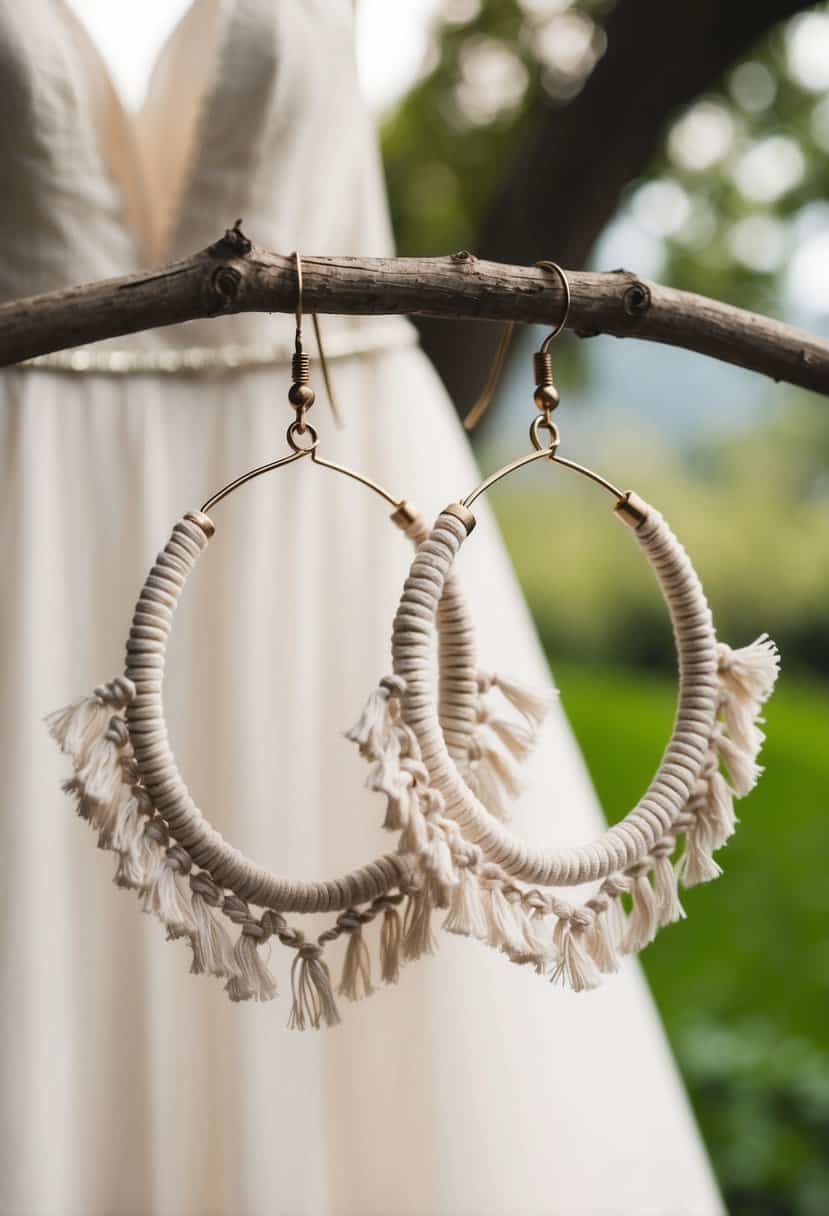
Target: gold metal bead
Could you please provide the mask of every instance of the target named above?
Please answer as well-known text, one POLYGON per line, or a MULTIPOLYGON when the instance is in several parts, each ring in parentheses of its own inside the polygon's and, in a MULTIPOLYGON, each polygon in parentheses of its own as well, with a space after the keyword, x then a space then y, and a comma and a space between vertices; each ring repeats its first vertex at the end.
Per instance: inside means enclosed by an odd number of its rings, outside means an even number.
POLYGON ((215 534, 215 525, 211 518, 203 512, 199 511, 187 511, 185 518, 196 524, 204 533, 208 540, 215 534))
POLYGON ((633 491, 628 491, 615 505, 614 510, 618 517, 631 528, 635 530, 647 519, 649 510, 647 503, 633 491))
POLYGON ((298 409, 307 410, 314 404, 315 398, 314 390, 306 383, 293 383, 289 389, 288 396, 289 402, 298 409))
POLYGON ((401 500, 397 505, 390 517, 391 521, 404 532, 416 522, 419 517, 419 513, 416 507, 406 500, 401 500))
POLYGON ((537 408, 544 413, 554 410, 558 405, 560 401, 560 394, 557 388, 552 384, 539 384, 534 391, 534 401, 537 408))
POLYGON ((454 502, 445 507, 443 513, 451 515, 458 519, 464 526, 468 535, 472 532, 476 525, 476 521, 475 517, 469 509, 460 503, 454 502))

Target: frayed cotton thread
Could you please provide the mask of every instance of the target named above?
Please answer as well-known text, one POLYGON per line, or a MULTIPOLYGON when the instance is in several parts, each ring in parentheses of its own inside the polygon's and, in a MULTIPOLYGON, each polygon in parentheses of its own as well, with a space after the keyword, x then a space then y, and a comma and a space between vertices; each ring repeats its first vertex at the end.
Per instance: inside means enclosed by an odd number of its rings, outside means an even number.
POLYGON ((550 976, 550 981, 569 985, 576 993, 597 987, 601 980, 600 972, 587 947, 586 933, 592 922, 592 915, 583 909, 570 909, 561 905, 553 933, 553 943, 556 953, 556 960, 550 976))
POLYGON ((91 697, 86 697, 48 715, 45 720, 48 731, 63 752, 69 756, 76 771, 82 769, 88 761, 91 748, 105 733, 114 711, 123 710, 135 697, 135 687, 126 677, 118 676, 111 683, 97 686, 91 697))
POLYGON ((221 906, 223 899, 222 892, 205 871, 190 875, 191 905, 193 928, 188 936, 194 953, 190 973, 214 975, 219 978, 229 979, 239 973, 232 942, 226 930, 210 909, 221 906))
POLYGON ((489 813, 501 820, 509 819, 509 803, 523 793, 524 781, 519 765, 530 755, 538 740, 538 729, 551 708, 554 698, 551 694, 534 691, 498 675, 478 673, 478 721, 470 740, 469 751, 463 774, 468 787, 489 813), (521 714, 521 721, 498 717, 487 694, 494 688, 498 688, 506 701, 521 714))
POLYGON ((372 919, 372 913, 362 913, 355 909, 350 909, 337 918, 337 924, 348 936, 340 983, 337 990, 338 994, 353 1002, 364 999, 372 995, 374 991, 371 975, 371 960, 370 953, 363 934, 363 925, 372 919))
POLYGON ((319 1029, 324 1025, 330 1027, 338 1025, 341 1021, 332 990, 330 974, 318 945, 307 943, 300 946, 294 959, 291 970, 292 1004, 288 1022, 289 1028, 298 1030, 319 1029))
POLYGON ((762 706, 772 693, 780 669, 780 657, 776 645, 764 633, 747 647, 735 650, 723 643, 719 644, 718 678, 721 690, 719 712, 701 777, 688 804, 692 818, 685 831, 684 849, 676 867, 678 879, 686 888, 716 879, 723 871, 712 855, 733 835, 737 822, 733 800, 746 796, 754 787, 763 770, 756 760, 766 736, 760 727, 762 706))
MULTIPOLYGON (((278 914, 267 911, 257 921, 243 901, 223 892, 206 872, 192 873, 188 852, 175 844, 139 782, 123 712, 133 693, 128 681, 114 681, 47 719, 50 731, 76 770, 66 787, 76 800, 79 814, 99 831, 99 844, 119 855, 116 883, 139 891, 144 909, 166 924, 168 936, 189 938, 193 951, 193 970, 222 977, 231 1000, 272 1000, 277 990, 262 949, 272 934, 297 950, 291 969, 292 1007, 288 1025, 300 1030, 340 1022, 328 968, 322 957, 322 942, 347 934, 339 993, 348 1000, 360 1000, 374 992, 370 952, 363 929, 380 913, 380 975, 384 983, 397 983, 402 962, 433 952, 432 912, 443 907, 445 930, 477 938, 580 992, 597 985, 601 973, 617 969, 622 954, 643 949, 660 927, 684 917, 677 882, 690 886, 721 873, 711 854, 732 835, 736 822, 733 800, 748 793, 762 771, 756 759, 764 738, 759 713, 778 676, 779 654, 766 635, 741 651, 720 646, 721 695, 718 719, 698 784, 671 831, 656 843, 646 861, 608 879, 582 909, 519 887, 462 838, 458 824, 446 818, 442 794, 432 787, 414 735, 400 715, 404 681, 388 676, 369 698, 359 722, 348 735, 372 765, 367 784, 387 796, 386 827, 400 833, 400 848, 416 858, 420 885, 397 895, 380 897, 365 910, 350 908, 317 944, 307 943, 278 914), (235 945, 225 931, 218 911, 241 927, 235 945), (671 862, 678 834, 685 834, 684 850, 675 867, 671 862), (619 896, 630 893, 631 912, 626 916, 619 896), (396 905, 407 899, 403 917, 396 905)), ((522 788, 518 764, 528 755, 551 700, 498 677, 484 677, 486 689, 497 687, 523 718, 521 722, 497 717, 482 705, 468 782, 478 788, 488 810, 501 810, 522 788)))
POLYGON ((274 999, 277 995, 277 985, 261 953, 261 948, 269 936, 265 928, 255 920, 249 920, 243 926, 234 948, 236 974, 231 976, 226 985, 226 990, 231 1000, 237 1002, 250 1000, 264 1002, 274 999))
POLYGON ((649 877, 650 863, 646 861, 627 869, 626 873, 631 879, 631 894, 632 906, 623 945, 625 953, 638 952, 645 948, 654 938, 659 927, 657 898, 649 877))
MULTIPOLYGON (((166 927, 169 939, 193 936, 197 931, 197 924, 194 917, 191 901, 181 881, 191 872, 191 861, 189 855, 174 843, 161 855, 152 880, 144 887, 142 898, 143 910, 156 916, 166 927)), ((159 846, 163 844, 164 837, 159 837, 159 846)), ((154 823, 147 830, 159 826, 154 823)))

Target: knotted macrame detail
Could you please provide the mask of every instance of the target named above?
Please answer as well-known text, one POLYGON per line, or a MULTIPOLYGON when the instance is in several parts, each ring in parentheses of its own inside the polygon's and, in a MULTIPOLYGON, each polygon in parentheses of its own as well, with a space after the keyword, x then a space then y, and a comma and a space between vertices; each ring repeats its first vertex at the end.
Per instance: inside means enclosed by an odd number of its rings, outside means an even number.
POLYGON ((478 672, 477 677, 477 721, 468 743, 467 757, 458 766, 469 788, 494 816, 502 820, 509 819, 509 804, 522 793, 526 783, 520 767, 538 744, 539 729, 553 705, 553 694, 538 693, 500 675, 478 672), (517 712, 518 716, 503 716, 504 704, 517 712))
POLYGON ((761 711, 779 673, 779 652, 766 635, 739 651, 717 642, 705 598, 689 560, 658 512, 640 502, 635 531, 661 586, 672 617, 680 664, 680 696, 675 729, 656 778, 636 808, 594 845, 557 854, 530 850, 503 828, 504 795, 519 789, 519 764, 526 758, 547 705, 498 677, 478 676, 478 693, 484 698, 495 685, 524 716, 524 723, 496 721, 481 701, 467 764, 450 757, 432 712, 428 655, 435 603, 466 533, 460 514, 449 508, 420 546, 398 610, 393 636, 395 671, 381 682, 383 697, 373 694, 359 723, 349 735, 370 765, 368 786, 386 796, 385 828, 398 834, 399 851, 416 858, 420 891, 409 924, 410 956, 434 948, 430 913, 447 907, 443 929, 486 942, 520 964, 532 963, 537 972, 578 991, 596 987, 604 973, 616 971, 623 957, 647 947, 661 928, 686 916, 678 892, 722 873, 713 856, 735 830, 734 799, 747 795, 761 772, 756 760, 763 741, 761 711), (474 770, 489 737, 497 738, 509 755, 510 767, 499 756, 482 779, 474 770), (555 888, 596 882, 593 894, 578 907, 562 899, 555 888))
POLYGON ((531 752, 551 700, 510 680, 477 671, 470 620, 451 568, 465 531, 456 513, 444 512, 430 534, 417 521, 406 529, 418 548, 393 629, 394 669, 372 693, 349 736, 369 765, 367 785, 385 798, 384 827, 396 836, 396 848, 340 878, 317 883, 291 882, 269 873, 228 844, 204 818, 181 777, 169 745, 162 701, 166 646, 181 590, 214 531, 208 516, 192 512, 179 521, 149 573, 133 616, 124 675, 47 719, 48 729, 74 768, 65 788, 104 849, 116 855, 115 884, 136 894, 143 910, 164 925, 168 939, 189 945, 192 973, 219 978, 232 1002, 269 1001, 278 996, 271 957, 275 942, 291 952, 289 1026, 301 1030, 339 1023, 338 998, 355 1002, 398 980, 404 965, 436 951, 435 915, 445 931, 477 940, 576 992, 592 988, 628 954, 643 949, 661 928, 685 916, 678 889, 707 881, 722 872, 713 856, 735 829, 734 799, 747 795, 762 771, 756 761, 763 739, 761 708, 773 689, 779 666, 778 650, 766 636, 736 652, 716 640, 706 600, 686 556, 657 512, 648 507, 635 529, 671 611, 679 657, 680 691, 674 732, 649 790, 626 817, 589 846, 552 853, 531 849, 512 835, 504 822, 508 800, 521 791, 521 766, 531 752), (313 940, 287 922, 287 914, 333 913, 334 921, 313 940), (563 898, 560 889, 590 883, 593 891, 581 905, 563 898), (340 979, 333 979, 325 954, 343 938, 340 979), (440 669, 437 707, 432 689, 435 637, 440 669))
MULTIPOLYGON (((765 634, 738 652, 719 643, 717 712, 698 780, 675 822, 673 831, 661 836, 642 859, 605 878, 593 896, 577 908, 543 890, 518 883, 477 845, 465 839, 457 822, 446 816, 443 795, 433 785, 415 733, 404 718, 405 681, 397 675, 386 676, 369 699, 358 723, 348 734, 370 766, 367 785, 386 797, 385 828, 399 834, 401 852, 417 857, 421 888, 410 904, 404 951, 407 959, 435 950, 430 916, 435 909, 449 908, 441 926, 449 932, 481 940, 520 964, 531 963, 537 972, 578 992, 598 986, 602 974, 618 970, 622 956, 646 948, 661 928, 686 916, 677 890, 717 877, 722 871, 712 855, 732 836, 736 823, 732 801, 749 793, 762 771, 756 761, 763 741, 761 708, 775 686, 780 655, 765 634), (679 839, 685 840, 677 861, 679 839)), ((508 698, 536 727, 546 706, 537 699, 528 713, 519 688, 508 698)), ((492 680, 481 679, 481 687, 488 692, 492 680)), ((493 814, 501 819, 500 801, 493 814)), ((487 812, 490 804, 478 794, 487 812)))

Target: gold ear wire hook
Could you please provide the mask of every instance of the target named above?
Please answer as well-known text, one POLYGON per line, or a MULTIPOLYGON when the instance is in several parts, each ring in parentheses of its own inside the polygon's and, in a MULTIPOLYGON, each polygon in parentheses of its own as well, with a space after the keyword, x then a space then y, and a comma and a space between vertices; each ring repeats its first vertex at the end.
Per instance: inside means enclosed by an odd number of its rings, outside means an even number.
MULTIPOLYGON (((310 358, 304 351, 302 337, 303 305, 303 282, 301 256, 295 251, 297 286, 295 347, 292 362, 292 382, 288 395, 297 415, 287 428, 286 439, 290 450, 289 454, 247 471, 215 492, 202 506, 201 511, 206 515, 212 507, 249 481, 310 456, 313 463, 343 475, 365 486, 400 511, 411 510, 405 500, 396 498, 380 485, 357 471, 321 458, 318 452, 318 433, 314 426, 306 421, 305 415, 314 403, 315 395, 310 385, 310 358)), ((322 369, 332 411, 339 422, 316 314, 312 313, 322 369)))
POLYGON ((558 274, 563 287, 565 308, 555 328, 546 336, 533 358, 537 384, 533 396, 539 413, 531 424, 530 435, 533 451, 497 470, 477 485, 459 504, 469 517, 459 515, 463 520, 469 532, 474 525, 474 519, 469 510, 478 497, 503 478, 539 460, 546 460, 569 469, 599 485, 617 500, 617 506, 626 500, 626 494, 613 483, 595 471, 558 454, 560 441, 558 429, 551 419, 552 412, 559 403, 559 394, 553 382, 552 358, 549 352, 550 343, 563 331, 569 316, 571 297, 569 282, 563 269, 554 261, 542 261, 535 264, 540 268, 551 270, 558 274), (549 438, 546 444, 542 441, 541 431, 547 431, 549 438))
POLYGON ((303 297, 303 280, 301 256, 298 251, 294 251, 294 255, 297 284, 297 295, 295 313, 296 326, 295 345, 295 349, 301 353, 302 341, 303 297))
POLYGON ((335 397, 330 377, 328 362, 324 350, 319 322, 317 314, 313 311, 312 318, 320 361, 321 369, 327 397, 332 415, 338 428, 343 428, 344 422, 335 397))
POLYGON ((514 331, 514 322, 506 322, 502 331, 501 337, 492 362, 485 385, 478 398, 469 409, 464 418, 463 425, 466 430, 472 431, 488 409, 497 388, 514 331))
POLYGON ((547 353, 550 344, 564 329, 568 321, 571 305, 571 294, 569 282, 566 274, 559 264, 550 260, 541 260, 534 265, 539 268, 554 271, 560 279, 564 293, 564 308, 561 318, 553 330, 544 340, 540 349, 542 353, 547 353))
MULTIPOLYGON (((302 337, 303 305, 303 282, 302 261, 299 252, 294 251, 297 281, 295 352, 292 360, 294 385, 305 385, 307 395, 310 370, 310 357, 304 352, 302 337)), ((324 349, 319 322, 316 311, 311 314, 325 389, 332 415, 337 426, 342 427, 343 423, 333 390, 328 363, 324 349)), ((303 412, 313 404, 313 400, 306 404, 299 400, 293 400, 303 395, 300 389, 294 396, 288 395, 292 403, 303 412)), ((300 433, 304 427, 304 420, 300 417, 300 433)))
MULTIPOLYGON (((478 398, 464 417, 463 426, 469 431, 473 430, 485 413, 492 401, 503 370, 514 329, 514 322, 506 322, 484 387, 478 398)), ((548 260, 543 260, 534 264, 539 268, 554 271, 559 276, 564 292, 564 308, 561 318, 553 330, 544 340, 537 354, 536 371, 539 386, 552 387, 552 366, 549 350, 550 343, 560 334, 567 324, 571 305, 571 295, 569 281, 564 271, 558 263, 548 260)))

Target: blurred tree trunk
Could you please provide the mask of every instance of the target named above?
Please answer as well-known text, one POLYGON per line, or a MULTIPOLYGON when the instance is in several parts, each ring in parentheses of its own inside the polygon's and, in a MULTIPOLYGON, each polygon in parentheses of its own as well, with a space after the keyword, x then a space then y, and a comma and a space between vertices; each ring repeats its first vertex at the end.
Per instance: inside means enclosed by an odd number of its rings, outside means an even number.
MULTIPOLYGON (((718 82, 725 71, 774 25, 809 5, 800 0, 751 0, 750 4, 726 0, 619 0, 606 23, 607 49, 580 93, 565 106, 545 105, 535 130, 489 210, 475 252, 490 260, 529 264, 550 257, 570 268, 582 268, 593 244, 617 208, 623 188, 647 169, 672 114, 718 82)), ((418 321, 424 346, 462 411, 481 386, 499 334, 493 324, 468 322, 462 326, 424 317, 418 321)))

